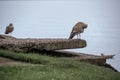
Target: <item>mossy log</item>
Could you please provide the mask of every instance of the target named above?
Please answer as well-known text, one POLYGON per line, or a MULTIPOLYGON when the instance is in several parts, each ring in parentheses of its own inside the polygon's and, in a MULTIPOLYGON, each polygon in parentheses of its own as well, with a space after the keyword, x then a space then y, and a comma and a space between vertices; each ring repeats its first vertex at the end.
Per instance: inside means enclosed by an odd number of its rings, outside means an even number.
POLYGON ((2 49, 6 49, 11 51, 22 52, 28 52, 32 51, 36 50, 34 51, 49 50, 53 50, 68 49, 78 48, 82 48, 86 47, 87 44, 85 40, 79 39, 59 39, 61 38, 53 39, 38 39, 30 38, 24 39, 16 38, 9 36, 4 35, 0 35, 0 48, 2 49))

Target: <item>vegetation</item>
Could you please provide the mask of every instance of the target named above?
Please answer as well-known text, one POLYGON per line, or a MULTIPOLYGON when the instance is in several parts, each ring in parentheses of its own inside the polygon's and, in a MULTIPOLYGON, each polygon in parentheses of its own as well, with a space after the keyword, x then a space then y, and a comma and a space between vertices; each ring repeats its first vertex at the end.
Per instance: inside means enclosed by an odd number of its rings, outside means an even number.
POLYGON ((82 62, 78 61, 68 60, 62 58, 50 57, 52 56, 38 54, 32 53, 17 53, 4 50, 0 50, 0 56, 8 57, 13 59, 27 62, 35 64, 34 65, 18 66, 0 66, 0 80, 120 80, 120 73, 117 73, 110 69, 97 66, 82 62))

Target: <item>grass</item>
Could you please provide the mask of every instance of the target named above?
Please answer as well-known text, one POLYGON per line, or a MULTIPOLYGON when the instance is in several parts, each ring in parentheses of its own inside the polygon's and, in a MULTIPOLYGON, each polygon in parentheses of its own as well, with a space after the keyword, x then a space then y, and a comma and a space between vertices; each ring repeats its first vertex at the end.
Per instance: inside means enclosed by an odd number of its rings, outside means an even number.
POLYGON ((82 62, 78 61, 68 60, 60 58, 57 58, 45 55, 38 54, 32 53, 17 53, 4 50, 0 50, 0 56, 8 57, 13 59, 27 62, 37 64, 39 65, 33 66, 29 65, 23 66, 0 66, 0 80, 120 80, 120 73, 117 73, 110 69, 105 68, 97 66, 82 62))

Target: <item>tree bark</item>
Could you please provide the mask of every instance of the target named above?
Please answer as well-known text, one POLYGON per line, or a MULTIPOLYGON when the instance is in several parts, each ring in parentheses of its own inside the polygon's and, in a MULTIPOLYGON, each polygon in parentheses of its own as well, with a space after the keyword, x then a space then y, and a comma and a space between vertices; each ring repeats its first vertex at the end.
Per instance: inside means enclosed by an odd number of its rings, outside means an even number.
POLYGON ((82 48, 86 47, 87 45, 86 41, 81 39, 66 39, 62 38, 62 39, 59 38, 55 39, 57 38, 53 39, 40 39, 30 38, 22 39, 9 36, 4 35, 0 35, 0 49, 6 49, 11 51, 22 52, 29 52, 35 50, 41 51, 42 50, 54 50, 67 49, 82 48))

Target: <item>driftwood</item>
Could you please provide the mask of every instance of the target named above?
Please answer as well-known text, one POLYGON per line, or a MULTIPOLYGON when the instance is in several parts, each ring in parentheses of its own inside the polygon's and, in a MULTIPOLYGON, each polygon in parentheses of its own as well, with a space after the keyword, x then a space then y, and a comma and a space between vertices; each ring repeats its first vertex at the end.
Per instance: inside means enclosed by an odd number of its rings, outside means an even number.
POLYGON ((69 59, 81 61, 87 62, 93 64, 100 66, 106 67, 111 69, 115 71, 116 72, 118 72, 116 69, 109 64, 107 63, 106 62, 107 59, 111 59, 116 55, 104 55, 106 54, 102 55, 95 55, 83 53, 70 52, 68 51, 56 50, 58 51, 44 51, 44 53, 47 53, 45 54, 50 55, 64 58, 65 59, 69 59))
POLYGON ((71 52, 65 51, 60 51, 60 49, 68 49, 79 48, 83 48, 87 46, 87 44, 85 40, 79 39, 32 39, 34 38, 30 39, 31 38, 25 39, 19 39, 11 36, 1 35, 0 36, 0 49, 6 49, 11 51, 24 52, 38 51, 42 51, 44 53, 54 56, 62 57, 66 59, 70 59, 75 60, 83 61, 87 62, 101 66, 103 66, 113 69, 114 71, 118 71, 112 67, 112 66, 106 63, 106 60, 110 58, 112 58, 115 56, 113 55, 104 55, 102 54, 101 56, 88 54, 80 53, 71 52))
POLYGON ((83 48, 87 46, 85 45, 87 45, 85 40, 79 39, 36 39, 30 38, 24 39, 20 39, 9 36, 4 35, 0 35, 0 49, 6 49, 11 51, 24 52, 28 52, 32 51, 36 50, 34 51, 49 50, 53 50, 68 49, 79 48, 83 48))
POLYGON ((70 59, 83 61, 90 62, 94 64, 103 65, 105 62, 106 64, 106 59, 110 59, 114 57, 116 55, 103 55, 105 56, 97 55, 90 54, 82 53, 72 52, 66 51, 59 50, 55 51, 46 51, 43 53, 50 53, 50 55, 61 57, 65 57, 66 59, 70 59))

